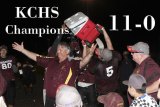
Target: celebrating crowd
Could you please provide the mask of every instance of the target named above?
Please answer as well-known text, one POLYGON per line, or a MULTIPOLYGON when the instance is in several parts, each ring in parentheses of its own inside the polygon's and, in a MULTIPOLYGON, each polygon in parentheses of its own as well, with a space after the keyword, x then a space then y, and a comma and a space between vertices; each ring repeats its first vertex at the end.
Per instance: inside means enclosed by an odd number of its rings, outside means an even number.
MULTIPOLYGON (((99 48, 95 42, 89 47, 83 40, 82 43, 77 42, 73 43, 61 42, 62 35, 58 35, 52 46, 49 50, 48 56, 43 56, 25 49, 23 42, 19 44, 20 43, 14 42, 12 45, 13 49, 25 55, 34 61, 39 65, 45 68, 44 83, 44 89, 46 90, 45 101, 44 107, 158 107, 158 104, 160 96, 160 91, 159 87, 160 83, 160 68, 158 64, 151 58, 150 53, 149 45, 144 42, 138 42, 131 46, 127 46, 128 51, 124 52, 122 57, 120 53, 113 48, 112 42, 108 34, 104 28, 102 28, 102 33, 104 37, 105 43, 105 48, 99 48), (132 60, 130 59, 130 55, 132 56, 132 60), (83 49, 79 48, 83 46, 83 49)), ((15 58, 7 55, 7 47, 3 45, 0 48, 0 94, 3 100, 3 104, 9 107, 14 107, 15 95, 15 78, 14 73, 18 67, 16 64, 15 58)), ((23 68, 23 70, 27 70, 32 69, 32 66, 27 63, 23 68)), ((32 81, 31 83, 27 81, 24 86, 32 87, 32 81)))

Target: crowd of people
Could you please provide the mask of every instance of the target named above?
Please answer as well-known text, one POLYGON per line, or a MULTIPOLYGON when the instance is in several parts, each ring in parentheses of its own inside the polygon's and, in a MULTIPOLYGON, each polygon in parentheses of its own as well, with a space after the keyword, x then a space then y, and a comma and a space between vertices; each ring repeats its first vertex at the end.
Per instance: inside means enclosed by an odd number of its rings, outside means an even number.
MULTIPOLYGON (((131 46, 127 46, 128 51, 124 51, 123 55, 113 48, 112 42, 108 34, 104 28, 102 28, 102 32, 106 45, 104 49, 97 47, 97 44, 93 44, 89 47, 83 40, 82 43, 71 41, 71 43, 63 42, 61 40, 63 35, 58 35, 53 44, 48 51, 48 56, 44 56, 30 51, 24 48, 23 42, 19 44, 20 43, 14 42, 12 45, 13 49, 25 55, 29 58, 36 62, 40 66, 44 67, 45 71, 44 80, 44 85, 45 95, 44 106, 47 107, 158 107, 158 103, 160 96, 160 68, 158 64, 151 58, 150 53, 149 45, 144 42, 139 42, 131 46)), ((23 83, 25 88, 25 92, 32 92, 32 88, 35 80, 33 74, 34 68, 31 64, 27 62, 22 65, 16 62, 14 57, 7 56, 7 47, 3 45, 0 48, 0 95, 4 97, 4 101, 8 107, 14 107, 15 93, 15 78, 14 73, 18 70, 20 79, 24 78, 23 79, 23 83)))
POLYGON ((3 107, 7 106, 8 107, 14 107, 15 103, 16 91, 16 79, 21 83, 17 85, 19 86, 17 87, 21 87, 24 91, 25 95, 30 94, 31 98, 33 98, 33 93, 32 95, 33 90, 33 86, 35 82, 36 78, 34 72, 35 71, 33 65, 32 65, 27 61, 23 63, 19 62, 15 57, 11 56, 8 55, 8 50, 7 46, 3 45, 1 45, 0 48, 0 94, 2 98, 1 100, 6 103, 1 103, 4 105, 2 106, 0 103, 0 107, 3 107))

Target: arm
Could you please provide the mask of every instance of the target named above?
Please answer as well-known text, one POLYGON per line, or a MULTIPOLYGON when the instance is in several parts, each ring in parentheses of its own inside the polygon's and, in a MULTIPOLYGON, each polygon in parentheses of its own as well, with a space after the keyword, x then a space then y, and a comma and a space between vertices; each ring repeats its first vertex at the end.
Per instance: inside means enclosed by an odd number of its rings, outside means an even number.
POLYGON ((31 59, 35 61, 36 61, 36 57, 39 56, 38 54, 31 52, 25 49, 23 45, 23 41, 21 44, 19 44, 15 42, 12 44, 13 49, 18 51, 22 53, 31 59))
POLYGON ((86 56, 87 52, 87 48, 85 43, 84 42, 83 40, 82 43, 83 47, 83 51, 82 58, 84 58, 86 56))
POLYGON ((146 88, 146 92, 149 93, 153 93, 158 91, 160 83, 160 77, 159 79, 146 88))
POLYGON ((80 62, 80 69, 86 65, 90 60, 93 55, 94 52, 97 45, 97 43, 95 46, 93 43, 90 49, 90 51, 80 62))
POLYGON ((111 40, 108 34, 104 28, 102 28, 103 33, 105 41, 107 45, 107 48, 110 50, 114 50, 111 40))

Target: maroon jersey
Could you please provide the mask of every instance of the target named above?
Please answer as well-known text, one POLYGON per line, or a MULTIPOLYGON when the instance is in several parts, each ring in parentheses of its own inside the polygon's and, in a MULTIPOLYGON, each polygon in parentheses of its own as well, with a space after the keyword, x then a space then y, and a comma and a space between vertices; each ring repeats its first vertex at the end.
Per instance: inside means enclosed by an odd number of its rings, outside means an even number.
MULTIPOLYGON (((145 77, 145 78, 147 82, 147 86, 151 85, 151 84, 160 78, 160 68, 158 64, 156 63, 155 62, 152 58, 149 57, 147 58, 139 65, 138 65, 134 71, 134 73, 136 73, 140 74, 145 77)), ((157 100, 158 100, 157 97, 157 92, 151 94, 150 95, 156 99, 157 100)))
POLYGON ((7 81, 14 80, 15 80, 14 72, 13 69, 13 65, 15 65, 15 58, 11 56, 8 57, 4 58, 1 58, 0 56, 0 70, 2 73, 4 77, 7 81))
POLYGON ((101 61, 98 62, 96 68, 94 69, 95 71, 95 80, 96 86, 98 93, 103 94, 105 94, 111 91, 116 91, 114 90, 118 89, 118 81, 119 75, 118 70, 118 66, 121 59, 121 57, 119 53, 115 51, 112 51, 112 58, 109 62, 101 61))
POLYGON ((97 60, 99 59, 93 56, 90 61, 84 68, 80 74, 78 78, 79 83, 80 82, 91 83, 95 83, 95 75, 93 73, 93 67, 97 65, 96 64, 97 60))
POLYGON ((87 68, 83 71, 82 71, 78 77, 78 81, 80 82, 91 83, 95 83, 95 76, 89 72, 87 68))
POLYGON ((75 82, 78 75, 80 71, 79 69, 80 61, 73 60, 69 61, 68 60, 67 58, 64 62, 59 63, 58 58, 51 58, 41 57, 37 57, 37 61, 39 65, 45 68, 47 68, 47 70, 45 74, 45 81, 44 79, 45 83, 46 93, 48 97, 54 98, 56 94, 56 91, 59 85, 63 84, 67 84, 73 86, 75 86, 75 82))

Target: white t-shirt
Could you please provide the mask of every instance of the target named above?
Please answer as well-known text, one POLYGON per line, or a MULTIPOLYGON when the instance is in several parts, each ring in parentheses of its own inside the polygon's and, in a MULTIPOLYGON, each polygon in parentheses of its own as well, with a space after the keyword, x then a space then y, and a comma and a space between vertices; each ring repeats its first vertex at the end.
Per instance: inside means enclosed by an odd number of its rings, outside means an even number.
POLYGON ((133 100, 131 105, 129 106, 132 107, 158 107, 158 105, 155 99, 149 95, 148 94, 144 94, 144 95, 133 100))

